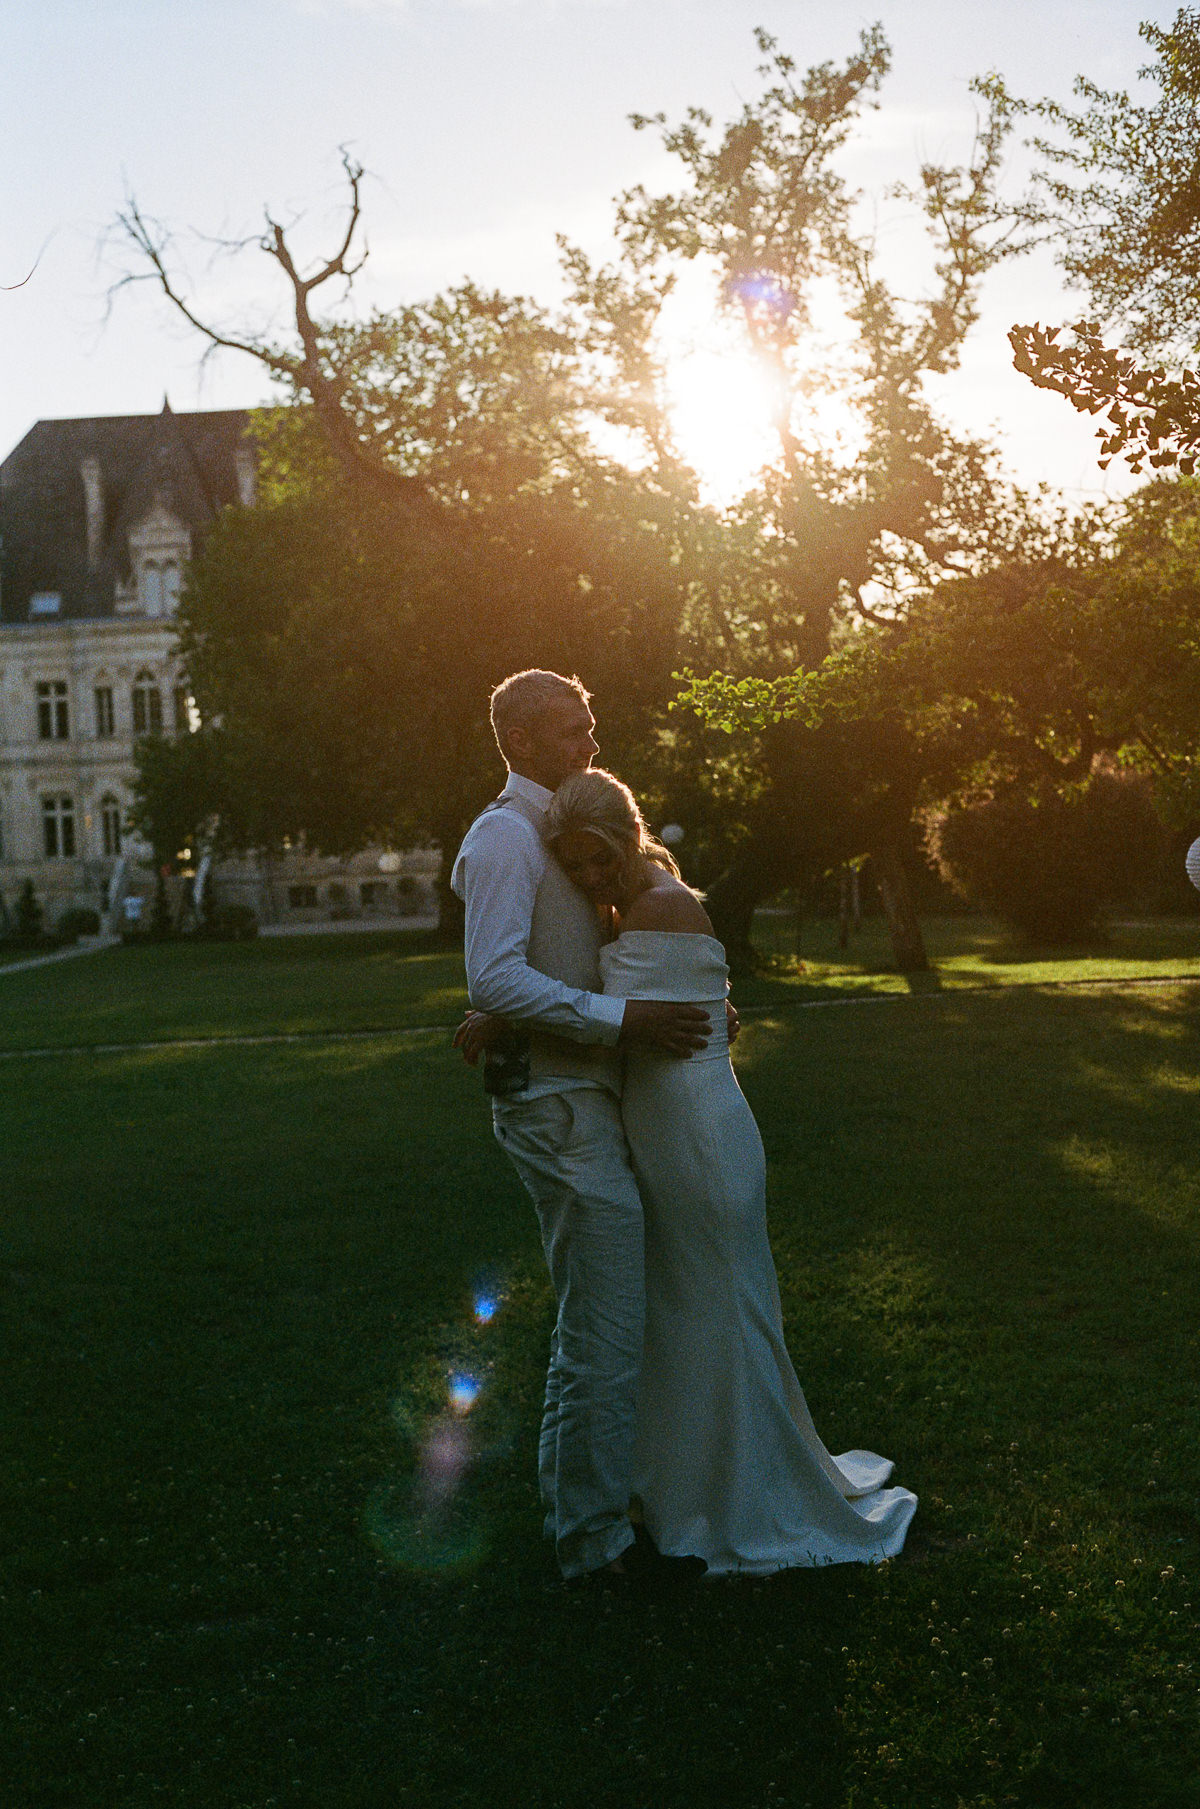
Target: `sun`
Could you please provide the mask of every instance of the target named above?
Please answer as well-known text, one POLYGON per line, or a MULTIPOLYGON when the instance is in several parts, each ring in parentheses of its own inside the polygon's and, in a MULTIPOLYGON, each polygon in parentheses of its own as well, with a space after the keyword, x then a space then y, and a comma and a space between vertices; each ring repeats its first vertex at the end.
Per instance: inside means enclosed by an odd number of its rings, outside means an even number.
MULTIPOLYGON (((741 321, 718 312, 714 280, 690 271, 665 302, 657 328, 657 347, 662 369, 663 396, 677 452, 696 471, 705 500, 727 507, 746 494, 781 457, 780 422, 784 419, 803 448, 822 453, 838 464, 850 464, 863 450, 866 436, 863 421, 853 403, 850 377, 832 387, 820 387, 815 380, 785 382, 756 357, 741 321)), ((811 334, 810 360, 812 371, 837 368, 840 352, 835 340, 846 337, 835 317, 833 333, 811 334)))
POLYGON ((680 457, 697 473, 703 490, 721 503, 730 504, 752 487, 764 469, 778 456, 779 442, 776 423, 782 398, 766 371, 745 348, 734 343, 722 348, 692 342, 668 347, 663 352, 663 390, 673 438, 680 457))

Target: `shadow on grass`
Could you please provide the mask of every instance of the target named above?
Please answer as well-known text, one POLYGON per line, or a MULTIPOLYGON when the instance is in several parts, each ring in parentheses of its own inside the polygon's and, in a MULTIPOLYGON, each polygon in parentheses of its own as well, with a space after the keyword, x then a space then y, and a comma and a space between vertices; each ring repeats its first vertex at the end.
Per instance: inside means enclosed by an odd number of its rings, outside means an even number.
POLYGON ((1182 992, 1117 998, 1059 994, 946 997, 935 1013, 813 1014, 794 1030, 753 1028, 741 1065, 771 1156, 772 1219, 793 1353, 819 1426, 834 1450, 863 1444, 897 1457, 899 1478, 921 1494, 916 1545, 890 1584, 926 1632, 922 1642, 905 1637, 893 1616, 847 1690, 843 1723, 860 1729, 851 1765, 865 1803, 1005 1800, 1051 1805, 1144 1798, 1183 1806, 1200 1756, 1183 1698, 1187 1622, 1198 1572, 1199 1422, 1191 1380, 1200 1296, 1200 1191, 1193 1154, 1200 1069, 1200 1017, 1182 992), (910 1749, 917 1724, 927 1729, 917 1754, 910 1749))
POLYGON ((909 1554, 877 1573, 853 1567, 709 1589, 657 1606, 560 1590, 540 1540, 532 1461, 550 1316, 531 1212, 491 1138, 476 1080, 439 1050, 368 1043, 280 1049, 162 1051, 95 1062, 52 1062, 8 1098, 1 1162, 14 1367, 2 1408, 13 1467, 7 1588, 23 1655, 9 1718, 14 1799, 37 1809, 157 1803, 355 1809, 525 1801, 561 1809, 737 1803, 823 1809, 1142 1801, 1185 1809, 1197 1772, 1189 1576, 1196 1557, 1194 1339, 1197 1311, 1195 1123, 1198 1019, 1184 997, 996 992, 931 1000, 931 1010, 814 1012, 749 1026, 738 1064, 769 1149, 772 1224, 792 1351, 821 1431, 833 1448, 874 1445, 922 1497, 909 1554), (461 1497, 479 1545, 462 1563, 425 1565, 371 1540, 367 1509, 382 1488, 401 1516, 423 1432, 444 1408, 448 1371, 467 1357, 483 1362, 496 1409, 461 1497), (478 1273, 502 1277, 509 1299, 486 1336, 470 1323, 478 1273))

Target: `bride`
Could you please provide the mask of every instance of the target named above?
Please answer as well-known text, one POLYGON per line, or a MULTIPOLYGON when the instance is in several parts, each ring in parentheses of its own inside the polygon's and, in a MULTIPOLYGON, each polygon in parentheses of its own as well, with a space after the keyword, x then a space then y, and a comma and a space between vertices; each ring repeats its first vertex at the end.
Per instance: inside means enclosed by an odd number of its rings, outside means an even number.
POLYGON ((795 1566, 877 1561, 899 1553, 917 1504, 909 1490, 887 1486, 891 1462, 863 1449, 831 1456, 818 1436, 784 1343, 777 1281, 766 1231, 764 1153, 757 1127, 729 1063, 725 1021, 727 964, 698 896, 684 884, 669 853, 650 836, 631 791, 611 774, 595 768, 570 776, 553 796, 542 833, 560 865, 607 919, 614 938, 601 951, 604 991, 618 997, 693 1002, 709 1007, 712 1029, 707 1046, 687 1059, 633 1047, 627 1052, 621 1111, 646 1213, 646 1324, 634 1481, 648 1532, 662 1554, 702 1556, 711 1574, 760 1575, 795 1566))

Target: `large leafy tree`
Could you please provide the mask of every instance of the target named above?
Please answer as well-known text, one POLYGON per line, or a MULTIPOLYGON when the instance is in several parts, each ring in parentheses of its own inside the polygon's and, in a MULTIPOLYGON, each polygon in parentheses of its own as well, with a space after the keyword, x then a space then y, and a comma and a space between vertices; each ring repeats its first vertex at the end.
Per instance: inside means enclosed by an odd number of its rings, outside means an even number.
MULTIPOLYGON (((887 282, 838 158, 889 70, 889 46, 875 26, 846 61, 801 71, 766 32, 758 32, 763 89, 724 127, 696 108, 675 126, 661 116, 634 122, 657 132, 680 168, 681 185, 667 194, 633 190, 617 204, 617 258, 598 268, 576 250, 566 254, 598 411, 642 441, 646 463, 669 483, 675 455, 661 381, 659 323, 673 289, 689 265, 709 274, 715 305, 737 326, 775 394, 774 443, 756 487, 725 520, 731 548, 740 540, 753 564, 753 586, 739 590, 737 612, 702 574, 684 655, 695 668, 716 663, 734 679, 814 669, 858 625, 903 614, 906 596, 931 574, 967 571, 998 557, 1015 508, 985 449, 950 432, 930 404, 925 385, 953 369, 977 312, 980 283, 997 262, 1021 248, 996 194, 1009 111, 996 102, 964 167, 924 166, 905 199, 922 217, 932 267, 929 293, 909 301, 887 282), (833 392, 857 410, 863 445, 851 462, 834 455, 815 429, 821 395, 833 392), (823 364, 815 320, 832 292, 852 333, 849 345, 823 364)), ((903 858, 918 780, 895 737, 814 735, 798 721, 763 723, 750 758, 742 751, 742 842, 709 897, 728 945, 746 946, 753 908, 762 897, 829 859, 870 852, 882 885, 901 965, 920 968, 925 960, 903 858)))
POLYGON ((1032 142, 1040 163, 1023 215, 1031 229, 1049 235, 1070 284, 1086 295, 1091 315, 1071 328, 1018 325, 1011 332, 1016 365, 1036 384, 1065 395, 1077 410, 1100 417, 1100 463, 1120 455, 1136 469, 1176 467, 1190 475, 1200 454, 1200 382, 1187 364, 1200 349, 1200 10, 1181 7, 1169 29, 1147 21, 1138 30, 1155 55, 1139 73, 1153 88, 1147 101, 1102 88, 1081 75, 1075 82, 1076 109, 1051 100, 1012 101, 998 77, 980 84, 993 103, 1022 112, 1042 128, 1032 142))
POLYGON ((1162 481, 1133 498, 1114 519, 1064 521, 1022 557, 972 577, 940 583, 914 598, 904 618, 866 628, 815 669, 774 679, 712 680, 694 686, 693 701, 716 727, 759 729, 773 721, 800 720, 814 733, 891 738, 917 778, 919 801, 926 807, 993 797, 1043 802, 1080 792, 1100 767, 1133 769, 1152 777, 1163 814, 1185 828, 1200 821, 1200 531, 1195 483, 1162 481))
POLYGON ((487 691, 504 672, 539 663, 582 672, 596 691, 606 737, 622 765, 637 771, 649 717, 670 692, 684 598, 688 510, 587 446, 573 392, 571 345, 531 303, 482 293, 468 284, 425 305, 331 331, 330 359, 338 368, 343 406, 360 441, 416 487, 428 504, 416 511, 363 484, 334 452, 316 410, 303 404, 261 416, 262 494, 257 507, 224 515, 191 575, 180 610, 182 648, 200 710, 220 742, 225 834, 267 848, 298 837, 328 852, 346 852, 372 840, 434 839, 449 851, 496 782, 496 756, 486 721, 487 691))
POLYGON ((147 275, 211 342, 257 356, 296 406, 268 440, 268 494, 251 518, 221 524, 184 600, 185 643, 199 704, 225 737, 239 818, 265 841, 300 832, 324 847, 423 831, 449 844, 483 791, 485 690, 498 673, 527 662, 578 666, 598 693, 609 753, 636 779, 697 800, 716 851, 739 843, 712 897, 729 940, 745 940, 754 903, 813 863, 870 850, 885 888, 904 964, 924 962, 901 857, 917 783, 893 738, 816 736, 792 722, 720 753, 680 716, 657 742, 650 728, 676 665, 766 675, 815 666, 859 623, 893 617, 930 573, 968 571, 995 556, 1006 518, 994 469, 983 449, 949 432, 926 398, 925 381, 954 369, 986 272, 1017 247, 995 195, 1007 115, 994 107, 964 168, 923 167, 912 195, 932 252, 930 292, 909 302, 885 281, 837 159, 888 70, 889 48, 876 27, 846 61, 801 72, 762 32, 763 90, 725 128, 694 110, 678 128, 650 119, 683 170, 679 190, 655 197, 636 189, 618 203, 616 259, 604 268, 565 247, 572 296, 565 319, 467 286, 431 303, 348 325, 316 304, 356 271, 360 170, 350 163, 347 229, 332 256, 303 268, 282 228, 269 218, 260 244, 290 289, 295 332, 285 339, 208 325, 178 273, 172 241, 131 202, 123 220, 147 275), (674 444, 663 381, 662 308, 689 264, 710 273, 714 295, 776 385, 775 450, 752 494, 718 518, 674 444), (851 464, 832 456, 810 429, 814 397, 836 386, 854 398, 864 446, 851 464), (836 368, 819 370, 812 329, 820 294, 833 286, 854 334, 836 368), (634 457, 603 458, 589 429, 598 417, 633 436, 634 457), (870 791, 870 812, 849 808, 870 791))

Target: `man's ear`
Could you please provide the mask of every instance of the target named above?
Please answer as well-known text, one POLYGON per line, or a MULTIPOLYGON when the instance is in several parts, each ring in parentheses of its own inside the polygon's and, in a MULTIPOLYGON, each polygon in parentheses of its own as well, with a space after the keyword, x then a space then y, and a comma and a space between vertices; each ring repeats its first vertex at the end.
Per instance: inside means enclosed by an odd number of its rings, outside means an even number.
POLYGON ((507 745, 504 751, 506 758, 511 766, 514 758, 521 760, 527 757, 532 750, 530 732, 523 726, 515 725, 509 731, 507 737, 507 745))

